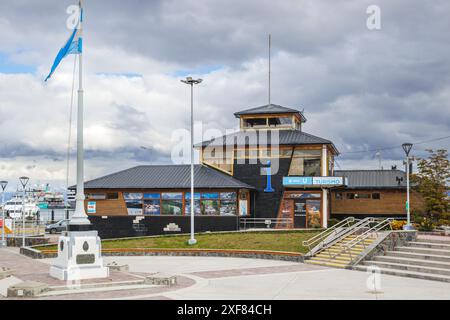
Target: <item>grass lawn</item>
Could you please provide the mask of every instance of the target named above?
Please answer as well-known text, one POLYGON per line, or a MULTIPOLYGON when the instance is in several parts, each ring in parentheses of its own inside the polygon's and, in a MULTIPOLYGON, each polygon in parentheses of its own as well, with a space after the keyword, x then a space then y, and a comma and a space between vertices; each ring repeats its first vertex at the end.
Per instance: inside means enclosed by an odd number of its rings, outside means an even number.
MULTIPOLYGON (((318 233, 318 231, 269 231, 267 232, 249 232, 233 233, 211 234, 201 234, 195 235, 198 243, 192 246, 187 245, 188 235, 153 237, 117 240, 106 240, 102 241, 102 245, 103 249, 128 248, 178 248, 219 249, 246 249, 261 250, 284 251, 306 253, 309 249, 302 246, 302 241, 306 240, 318 233)), ((46 247, 34 247, 39 250, 56 250, 56 246, 48 246, 46 247)))

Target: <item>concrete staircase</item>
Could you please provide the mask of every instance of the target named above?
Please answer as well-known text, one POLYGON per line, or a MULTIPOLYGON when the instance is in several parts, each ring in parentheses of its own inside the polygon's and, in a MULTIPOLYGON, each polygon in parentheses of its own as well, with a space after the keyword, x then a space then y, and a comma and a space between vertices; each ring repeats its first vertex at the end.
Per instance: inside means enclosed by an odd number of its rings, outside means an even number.
POLYGON ((354 239, 357 235, 351 235, 342 239, 331 246, 321 251, 317 254, 313 256, 309 259, 305 261, 305 263, 331 267, 341 268, 345 268, 349 266, 352 260, 364 251, 375 239, 369 238, 366 239, 354 246, 347 252, 343 252, 343 245, 349 242, 354 239))
POLYGON ((386 274, 400 276, 439 281, 450 282, 450 241, 419 239, 419 240, 407 242, 406 246, 397 247, 392 251, 388 251, 382 256, 375 256, 369 261, 363 261, 361 265, 353 266, 357 270, 366 271, 369 266, 375 266, 379 267, 382 274, 386 274))

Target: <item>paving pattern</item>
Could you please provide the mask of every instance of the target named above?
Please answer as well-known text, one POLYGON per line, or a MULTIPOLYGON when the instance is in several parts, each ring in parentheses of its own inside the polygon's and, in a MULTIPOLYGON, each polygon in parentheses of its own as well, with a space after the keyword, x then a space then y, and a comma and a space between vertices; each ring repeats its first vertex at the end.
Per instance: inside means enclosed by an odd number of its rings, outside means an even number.
MULTIPOLYGON (((38 299, 131 299, 135 300, 196 299, 208 299, 221 300, 236 299, 240 300, 259 299, 424 299, 450 299, 450 283, 406 278, 387 275, 381 275, 380 287, 375 293, 367 288, 371 274, 365 272, 337 269, 284 261, 255 259, 215 257, 152 256, 133 257, 104 257, 105 264, 115 261, 119 264, 128 264, 131 270, 127 273, 113 272, 109 279, 83 281, 84 283, 134 280, 153 273, 162 272, 171 275, 177 275, 177 286, 168 287, 160 286, 129 290, 93 292, 89 293, 72 293, 61 296, 47 296, 38 299)), ((53 285, 61 285, 61 281, 49 277, 48 272, 53 259, 36 260, 20 255, 15 248, 0 249, 0 265, 14 269, 14 276, 22 280, 31 280, 43 282, 53 285)))

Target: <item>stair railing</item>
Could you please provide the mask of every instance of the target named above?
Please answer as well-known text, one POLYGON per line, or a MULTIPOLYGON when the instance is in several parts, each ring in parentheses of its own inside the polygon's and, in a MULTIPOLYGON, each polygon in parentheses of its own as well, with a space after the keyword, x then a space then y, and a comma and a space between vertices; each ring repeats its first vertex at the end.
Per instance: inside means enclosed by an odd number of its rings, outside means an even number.
POLYGON ((375 233, 378 234, 379 231, 384 229, 388 226, 392 231, 392 224, 393 218, 388 218, 380 221, 379 219, 373 219, 372 224, 374 221, 378 221, 378 223, 357 236, 349 241, 345 243, 340 245, 341 250, 338 252, 329 255, 331 259, 333 259, 338 256, 344 253, 349 254, 350 258, 350 265, 354 259, 351 249, 358 244, 362 244, 365 251, 367 248, 367 244, 366 246, 365 240, 370 237, 375 233))
MULTIPOLYGON (((353 225, 340 235, 340 237, 331 243, 331 241, 326 248, 330 248, 338 243, 341 249, 344 245, 339 243, 339 242, 350 236, 360 234, 361 232, 365 232, 366 230, 371 228, 372 224, 376 222, 379 219, 371 217, 366 217, 355 224, 353 225)), ((337 255, 335 255, 329 250, 328 249, 328 254, 330 258, 330 259, 334 259, 337 255)))
POLYGON ((368 217, 362 220, 355 219, 356 223, 351 225, 348 227, 343 227, 334 234, 332 234, 328 237, 325 236, 325 238, 305 255, 306 258, 310 257, 330 247, 341 240, 350 235, 358 232, 367 228, 370 224, 374 222, 375 219, 371 217, 368 217))
POLYGON ((305 256, 310 256, 320 248, 324 246, 331 241, 337 237, 347 228, 355 221, 355 217, 348 217, 343 220, 329 228, 309 239, 302 242, 303 247, 308 247, 309 251, 305 256))

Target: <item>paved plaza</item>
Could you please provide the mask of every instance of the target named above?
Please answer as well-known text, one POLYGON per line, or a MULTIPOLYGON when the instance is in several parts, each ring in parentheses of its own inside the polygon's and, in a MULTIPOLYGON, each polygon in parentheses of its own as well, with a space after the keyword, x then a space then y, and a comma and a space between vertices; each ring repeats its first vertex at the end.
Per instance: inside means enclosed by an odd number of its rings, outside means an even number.
MULTIPOLYGON (((38 299, 218 299, 222 300, 233 299, 245 300, 252 299, 401 299, 450 299, 450 283, 414 279, 385 275, 381 275, 381 288, 374 294, 367 286, 367 281, 370 275, 364 272, 336 269, 285 261, 239 258, 147 256, 149 257, 104 257, 105 263, 116 261, 119 264, 128 264, 130 268, 129 272, 112 272, 109 278, 95 281, 106 282, 125 281, 160 272, 178 277, 178 284, 172 287, 156 286, 137 289, 110 291, 106 288, 94 290, 90 292, 75 292, 64 295, 42 297, 38 299)), ((0 267, 7 267, 13 269, 13 276, 7 281, 37 281, 53 285, 62 285, 66 283, 48 277, 48 272, 52 259, 36 260, 20 255, 16 248, 0 249, 0 267)))

